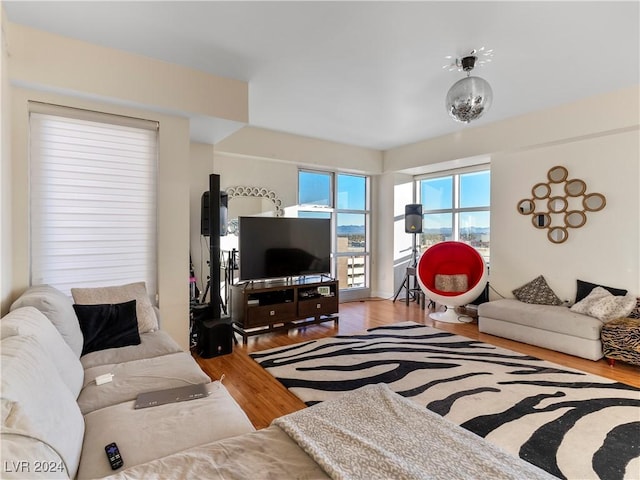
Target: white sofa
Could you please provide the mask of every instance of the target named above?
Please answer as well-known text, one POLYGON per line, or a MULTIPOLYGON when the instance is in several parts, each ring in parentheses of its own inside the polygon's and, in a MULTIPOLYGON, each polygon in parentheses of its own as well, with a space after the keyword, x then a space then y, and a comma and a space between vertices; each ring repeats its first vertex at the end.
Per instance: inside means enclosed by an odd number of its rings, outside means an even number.
POLYGON ((253 431, 252 423, 220 382, 211 380, 200 368, 188 352, 184 352, 169 335, 159 330, 140 334, 141 344, 97 351, 81 356, 82 336, 71 299, 52 287, 40 286, 28 290, 12 306, 11 312, 0 320, 2 336, 1 344, 2 458, 2 478, 99 478, 113 474, 103 447, 116 441, 124 461, 124 468, 131 468, 194 447, 253 431), (133 409, 138 393, 183 386, 188 384, 205 384, 209 395, 199 399, 142 409, 133 409), (94 378, 105 373, 113 373, 113 382, 97 386, 94 378))
POLYGON ((602 322, 596 318, 571 311, 568 307, 525 303, 515 299, 501 299, 480 304, 478 308, 478 324, 480 332, 486 333, 546 348, 591 360, 599 360, 603 355, 601 339, 602 322))
POLYGON ((98 351, 79 357, 76 326, 70 299, 50 288, 29 291, 15 303, 11 312, 1 320, 2 404, 1 460, 3 478, 99 478, 108 476, 108 480, 183 480, 187 478, 242 480, 249 478, 302 478, 323 480, 331 478, 328 473, 357 478, 406 477, 405 472, 436 475, 442 478, 489 478, 551 480, 551 476, 442 417, 394 393, 386 385, 371 385, 275 420, 270 427, 255 431, 244 413, 219 382, 207 383, 209 397, 137 410, 133 408, 134 399, 141 391, 161 389, 192 382, 210 382, 190 356, 161 331, 140 334, 141 344, 98 351), (121 450, 125 466, 112 473, 103 448, 115 441, 121 450), (96 386, 94 377, 108 371, 115 375, 112 383, 96 386), (429 455, 416 455, 417 448, 423 448, 429 455), (372 452, 371 445, 380 446, 372 452))

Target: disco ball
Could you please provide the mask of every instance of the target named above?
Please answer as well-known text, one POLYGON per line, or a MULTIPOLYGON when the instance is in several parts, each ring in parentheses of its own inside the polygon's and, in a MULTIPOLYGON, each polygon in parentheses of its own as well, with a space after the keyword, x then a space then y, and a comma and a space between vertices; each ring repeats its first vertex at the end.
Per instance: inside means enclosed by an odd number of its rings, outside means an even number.
POLYGON ((446 97, 446 107, 449 114, 454 120, 464 123, 468 123, 481 117, 490 106, 492 102, 493 93, 489 83, 480 77, 468 76, 455 83, 449 90, 446 97))

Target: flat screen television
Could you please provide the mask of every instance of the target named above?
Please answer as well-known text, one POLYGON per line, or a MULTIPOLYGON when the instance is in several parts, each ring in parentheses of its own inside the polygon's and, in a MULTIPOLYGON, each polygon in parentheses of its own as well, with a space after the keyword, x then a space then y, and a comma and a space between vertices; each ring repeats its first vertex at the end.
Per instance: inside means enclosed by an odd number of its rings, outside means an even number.
POLYGON ((270 217, 239 217, 239 279, 243 281, 280 278, 310 275, 329 274, 331 270, 330 256, 331 252, 331 228, 329 219, 270 217))

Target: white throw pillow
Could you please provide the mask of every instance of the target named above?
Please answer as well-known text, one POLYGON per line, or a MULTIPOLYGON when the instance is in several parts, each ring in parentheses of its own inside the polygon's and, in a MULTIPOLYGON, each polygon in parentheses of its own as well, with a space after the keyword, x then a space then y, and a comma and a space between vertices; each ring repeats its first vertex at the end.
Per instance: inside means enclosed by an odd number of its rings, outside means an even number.
MULTIPOLYGON (((48 355, 34 337, 27 335, 19 335, 3 339, 0 344, 2 371, 1 385, 2 397, 2 431, 35 438, 48 444, 64 460, 69 478, 75 478, 79 464, 85 428, 84 420, 76 400, 68 389, 62 386, 62 380, 48 355)), ((20 462, 33 457, 20 454, 13 458, 2 457, 3 462, 20 462)))
POLYGON ((63 338, 79 359, 83 348, 84 338, 70 297, 59 290, 49 285, 36 285, 28 288, 11 306, 10 310, 15 310, 19 308, 29 306, 34 307, 43 313, 59 331, 63 338))
POLYGON ((601 287, 595 287, 588 296, 571 307, 572 311, 594 317, 604 322, 610 321, 614 319, 628 316, 635 306, 636 300, 633 295, 615 296, 605 289, 601 287))
POLYGON ((0 320, 4 338, 5 329, 15 329, 18 335, 27 336, 32 336, 49 356, 51 362, 56 368, 65 384, 76 399, 83 387, 84 370, 79 359, 64 340, 61 334, 43 313, 33 307, 24 307, 12 311, 0 320))
POLYGON ((146 288, 145 282, 139 282, 130 284, 118 286, 91 288, 72 288, 71 291, 75 303, 81 305, 114 304, 123 303, 132 300, 136 300, 136 312, 138 324, 138 329, 140 334, 154 331, 158 329, 158 324, 154 309, 150 301, 146 288))

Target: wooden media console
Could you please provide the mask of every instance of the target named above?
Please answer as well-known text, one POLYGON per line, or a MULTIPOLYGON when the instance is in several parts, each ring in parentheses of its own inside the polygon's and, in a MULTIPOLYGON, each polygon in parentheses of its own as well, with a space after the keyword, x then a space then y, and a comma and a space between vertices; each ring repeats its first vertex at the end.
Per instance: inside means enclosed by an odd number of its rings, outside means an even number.
POLYGON ((240 334, 245 344, 249 336, 281 330, 286 330, 329 321, 334 321, 337 326, 338 320, 339 288, 337 280, 314 281, 304 280, 294 281, 248 282, 231 286, 231 318, 234 330, 240 334))

